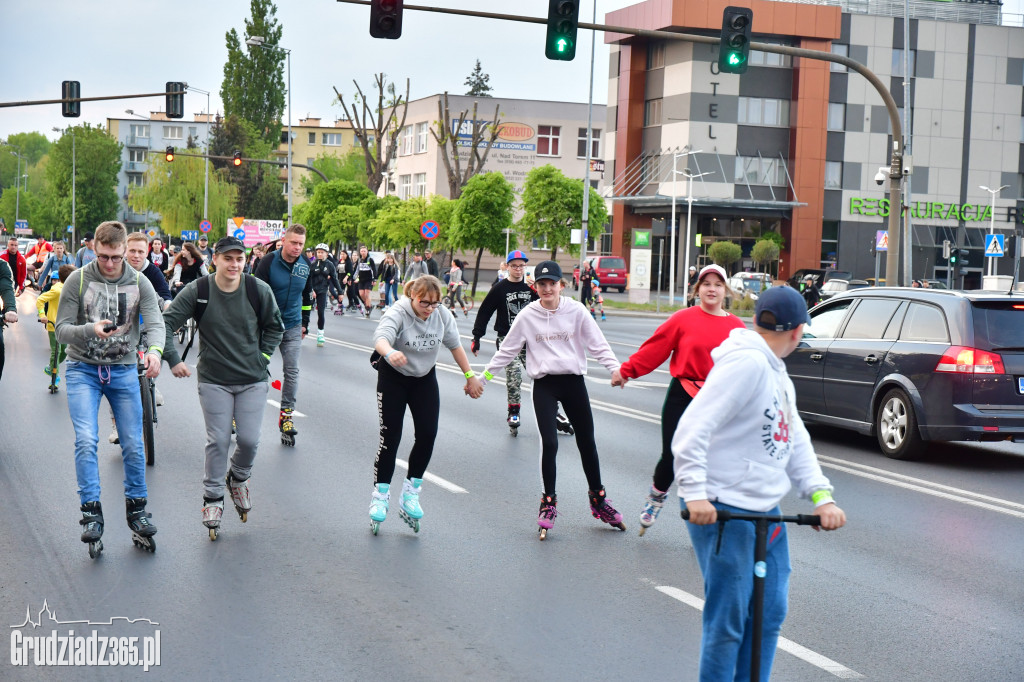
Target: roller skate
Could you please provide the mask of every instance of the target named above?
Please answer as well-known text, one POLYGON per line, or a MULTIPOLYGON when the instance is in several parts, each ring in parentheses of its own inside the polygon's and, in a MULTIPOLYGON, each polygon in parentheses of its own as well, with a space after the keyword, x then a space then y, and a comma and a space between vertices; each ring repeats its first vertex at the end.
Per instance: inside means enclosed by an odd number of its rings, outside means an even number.
POLYGON ((422 479, 410 479, 406 478, 403 484, 402 496, 399 511, 400 516, 414 531, 418 533, 420 529, 420 521, 423 516, 423 511, 419 503, 419 496, 421 491, 422 479))
POLYGON ((224 510, 224 502, 223 497, 211 500, 204 498, 204 504, 202 510, 202 522, 208 529, 210 540, 214 541, 217 539, 224 510))
POLYGON ((560 413, 556 413, 556 429, 561 432, 565 433, 568 435, 574 435, 574 429, 572 425, 566 417, 560 413))
POLYGON ((317 337, 317 347, 323 347, 325 344, 325 337, 323 331, 319 329, 317 337))
POLYGON ((557 515, 557 495, 553 494, 549 495, 542 495, 537 523, 538 527, 539 539, 542 541, 546 539, 548 531, 553 528, 555 518, 557 515))
POLYGON ((247 513, 252 509, 248 479, 240 481, 236 479, 230 469, 226 478, 226 485, 228 486, 232 500, 240 519, 243 523, 247 522, 247 513))
POLYGON ((518 433, 518 429, 520 426, 520 404, 508 404, 508 413, 507 422, 510 429, 510 432, 513 437, 517 437, 518 433))
POLYGON ((343 316, 344 314, 344 305, 340 304, 334 308, 333 312, 335 316, 343 316))
POLYGON ((592 490, 588 491, 592 515, 599 520, 619 529, 625 531, 626 527, 622 520, 622 515, 611 506, 610 502, 606 499, 606 495, 604 487, 596 491, 592 490))
POLYGON ((646 500, 644 508, 640 516, 640 526, 639 535, 643 536, 646 530, 653 525, 663 506, 667 496, 667 492, 660 491, 652 485, 646 500))
POLYGON ((157 531, 157 527, 150 522, 151 514, 146 512, 147 497, 126 498, 126 517, 128 526, 131 530, 133 543, 138 547, 150 552, 155 552, 156 544, 153 537, 157 531))
POLYGON ((601 315, 601 319, 602 321, 606 321, 606 316, 604 312, 602 312, 601 315))
POLYGON ((103 550, 103 545, 101 539, 104 523, 100 501, 92 501, 81 505, 80 510, 84 517, 79 521, 83 528, 80 541, 88 544, 89 556, 93 559, 97 558, 103 550))
POLYGON ((281 443, 287 446, 295 446, 295 437, 298 431, 294 428, 293 415, 293 408, 282 408, 280 412, 279 421, 279 427, 281 434, 281 443))
POLYGON ((369 508, 370 524, 371 529, 374 535, 378 534, 381 523, 385 521, 388 510, 388 506, 390 497, 390 485, 383 483, 377 483, 373 491, 369 508))

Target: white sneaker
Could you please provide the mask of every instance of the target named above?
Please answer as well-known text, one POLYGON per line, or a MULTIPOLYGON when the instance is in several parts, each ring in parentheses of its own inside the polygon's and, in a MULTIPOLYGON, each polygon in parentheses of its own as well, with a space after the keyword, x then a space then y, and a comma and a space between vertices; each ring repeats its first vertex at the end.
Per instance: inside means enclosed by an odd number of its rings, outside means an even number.
POLYGON ((108 442, 112 444, 119 444, 119 437, 117 431, 114 429, 108 437, 108 442))
POLYGON ((155 402, 157 406, 164 406, 164 399, 158 388, 154 387, 155 395, 155 402))

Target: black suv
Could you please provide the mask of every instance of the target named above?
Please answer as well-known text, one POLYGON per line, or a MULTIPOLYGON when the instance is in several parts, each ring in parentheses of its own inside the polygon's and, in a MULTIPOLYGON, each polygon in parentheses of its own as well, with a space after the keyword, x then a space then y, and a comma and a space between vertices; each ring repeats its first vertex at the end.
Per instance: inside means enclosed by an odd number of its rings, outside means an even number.
POLYGON ((926 441, 982 441, 1015 440, 1024 437, 1024 295, 881 287, 840 293, 809 311, 813 322, 807 326, 800 346, 785 360, 796 389, 798 409, 805 422, 825 424, 875 435, 885 456, 901 460, 919 453, 926 441))

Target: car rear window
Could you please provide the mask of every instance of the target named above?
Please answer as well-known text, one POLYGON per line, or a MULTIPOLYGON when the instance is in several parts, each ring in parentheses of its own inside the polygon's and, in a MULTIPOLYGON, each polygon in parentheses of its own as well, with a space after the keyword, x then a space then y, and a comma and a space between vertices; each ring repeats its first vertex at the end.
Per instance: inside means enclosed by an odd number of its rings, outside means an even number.
POLYGON ((882 339, 888 323, 899 306, 900 301, 893 299, 871 299, 865 298, 860 301, 843 333, 843 338, 852 339, 882 339))
POLYGON ((944 316, 940 310, 934 306, 917 303, 912 303, 909 308, 899 338, 904 341, 949 342, 949 336, 944 316))
POLYGON ((1012 301, 1000 302, 977 302, 973 303, 976 343, 992 350, 1009 349, 1021 349, 1024 345, 1024 298, 1017 302, 1012 301))
POLYGON ((625 269, 625 263, 623 258, 613 257, 609 258, 601 258, 598 263, 598 267, 605 269, 625 269))

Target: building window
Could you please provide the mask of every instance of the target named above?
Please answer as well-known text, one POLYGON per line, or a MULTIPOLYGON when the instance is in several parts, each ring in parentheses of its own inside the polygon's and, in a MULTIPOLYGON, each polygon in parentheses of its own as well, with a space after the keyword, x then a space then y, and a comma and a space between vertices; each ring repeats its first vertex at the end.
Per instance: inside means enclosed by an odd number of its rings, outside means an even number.
POLYGON ((401 175, 399 178, 399 199, 406 200, 410 198, 412 181, 412 175, 401 175))
POLYGON ((400 132, 399 149, 399 156, 405 156, 413 154, 413 139, 414 133, 413 126, 407 126, 400 132))
POLYGON ((822 222, 821 255, 821 267, 837 266, 837 257, 839 238, 839 232, 840 226, 839 221, 826 221, 822 222))
POLYGON ((560 156, 559 142, 560 136, 560 126, 539 125, 538 128, 537 138, 538 142, 537 147, 537 155, 544 156, 560 156))
POLYGON ((842 162, 838 161, 826 161, 825 166, 824 188, 828 189, 842 189, 842 162))
POLYGON ((787 185, 785 170, 779 159, 757 157, 737 156, 735 162, 734 182, 752 185, 762 185, 783 186, 787 185))
POLYGON ((660 98, 645 101, 643 127, 656 126, 661 125, 662 121, 662 108, 663 100, 660 98))
POLYGON ((428 130, 428 122, 421 122, 416 124, 416 128, 415 153, 419 154, 427 152, 428 130))
POLYGON ((646 68, 649 70, 663 68, 665 64, 665 50, 666 46, 664 42, 652 44, 648 46, 646 68))
POLYGON ((130 134, 135 137, 149 138, 150 134, 150 126, 142 124, 131 124, 130 129, 130 134))
POLYGON ((845 130, 845 121, 846 105, 843 103, 829 103, 828 112, 827 129, 831 131, 841 131, 845 130))
POLYGON ((415 175, 414 182, 414 196, 419 197, 426 197, 427 187, 427 173, 419 173, 415 175))
POLYGON ((197 139, 198 131, 196 127, 190 127, 189 130, 189 134, 190 138, 195 139, 197 139))
POLYGON ((328 146, 342 146, 342 133, 322 133, 322 139, 323 145, 328 146))
MULTIPOLYGON (((905 75, 904 66, 904 49, 893 49, 892 54, 892 68, 891 75, 894 77, 901 77, 905 75)), ((911 76, 916 75, 916 50, 910 50, 910 66, 911 76)))
MULTIPOLYGON (((833 43, 831 46, 831 53, 838 56, 849 57, 849 46, 844 44, 837 44, 833 43)), ((830 72, 836 72, 843 73, 847 72, 847 66, 834 62, 830 62, 830 72)))
POLYGON ((170 140, 181 140, 183 136, 183 130, 182 126, 163 126, 163 138, 170 140))
POLYGON ((755 50, 750 50, 748 64, 754 66, 779 67, 790 67, 793 59, 788 55, 783 55, 776 53, 772 53, 755 50))
POLYGON ((128 174, 128 182, 129 186, 136 186, 141 187, 145 186, 145 174, 128 174))
POLYGON ((790 100, 761 98, 738 97, 738 106, 737 123, 749 125, 759 125, 781 127, 788 127, 790 122, 790 100))
POLYGON ((146 150, 141 150, 129 149, 129 162, 146 162, 146 158, 147 154, 146 150))
MULTIPOLYGON (((591 159, 600 159, 600 141, 601 129, 591 129, 591 159)), ((578 128, 578 139, 577 158, 586 158, 587 144, 587 128, 578 128)))
POLYGON ((314 132, 309 132, 308 135, 308 145, 315 145, 316 143, 316 133, 314 132))

